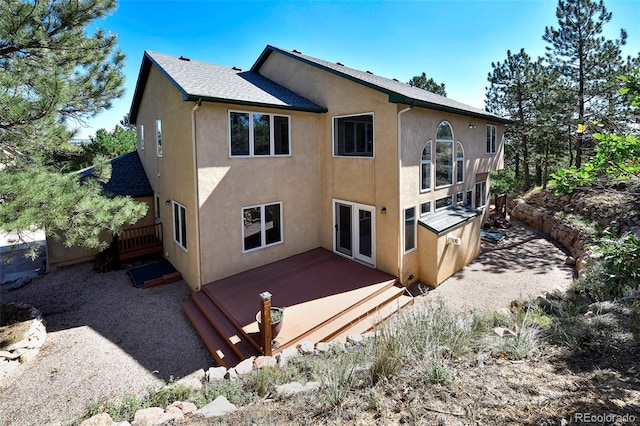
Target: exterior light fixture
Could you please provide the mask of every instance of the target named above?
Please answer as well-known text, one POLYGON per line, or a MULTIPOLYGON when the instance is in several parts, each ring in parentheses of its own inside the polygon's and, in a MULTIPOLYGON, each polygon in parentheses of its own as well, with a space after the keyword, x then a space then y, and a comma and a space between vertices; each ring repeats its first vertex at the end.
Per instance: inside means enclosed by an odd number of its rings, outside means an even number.
POLYGON ((386 214, 387 209, 385 208, 387 207, 382 207, 380 211, 381 214, 386 214))
POLYGON ((474 124, 469 124, 469 129, 475 129, 477 126, 474 124))

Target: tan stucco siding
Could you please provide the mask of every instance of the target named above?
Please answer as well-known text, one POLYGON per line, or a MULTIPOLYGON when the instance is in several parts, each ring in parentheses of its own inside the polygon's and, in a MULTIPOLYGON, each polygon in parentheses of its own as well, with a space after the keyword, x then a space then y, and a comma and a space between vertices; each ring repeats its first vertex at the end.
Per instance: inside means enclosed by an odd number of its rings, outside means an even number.
POLYGON ((319 230, 320 170, 318 137, 322 115, 308 113, 232 105, 204 103, 197 113, 197 139, 200 213, 200 229, 203 282, 208 282, 309 250, 320 246, 319 230), (258 112, 290 116, 290 156, 240 158, 229 156, 229 111, 258 112), (283 243, 243 253, 242 222, 242 207, 275 202, 282 202, 283 243))
MULTIPOLYGON (((414 207, 419 218, 421 204, 427 202, 431 203, 431 213, 435 211, 435 200, 462 192, 465 198, 468 190, 475 192, 475 185, 477 178, 487 179, 487 189, 489 185, 489 178, 485 171, 495 169, 502 164, 503 142, 503 127, 494 123, 489 123, 459 115, 420 108, 416 108, 401 114, 401 174, 400 189, 402 209, 414 207), (437 127, 443 121, 447 121, 453 129, 454 150, 458 141, 462 144, 464 152, 464 183, 456 183, 454 173, 454 184, 436 188, 433 181, 429 190, 421 192, 421 155, 426 142, 430 140, 435 144, 437 127), (486 154, 486 124, 496 124, 498 133, 496 154, 486 154)), ((417 249, 404 255, 400 280, 406 284, 410 284, 409 276, 413 274, 414 280, 420 280, 431 285, 437 285, 477 256, 479 248, 479 227, 485 215, 460 228, 452 234, 463 238, 463 244, 459 246, 446 245, 446 235, 439 238, 419 225, 417 249)), ((435 174, 436 161, 435 154, 432 158, 432 174, 435 174)))
POLYGON ((182 273, 185 280, 191 287, 196 288, 198 284, 195 207, 195 196, 192 154, 191 110, 195 104, 191 102, 184 102, 179 92, 156 67, 152 65, 138 112, 137 125, 144 125, 144 150, 138 144, 138 150, 148 178, 153 188, 160 196, 160 216, 163 224, 164 244, 164 254, 175 267, 182 273), (187 252, 174 241, 173 205, 170 201, 175 201, 186 207, 187 252), (162 157, 157 156, 156 122, 157 118, 162 120, 162 157))
POLYGON ((398 218, 397 147, 397 110, 395 104, 389 103, 387 95, 372 90, 343 78, 274 52, 269 57, 259 70, 262 74, 328 109, 327 113, 323 115, 322 126, 319 136, 321 171, 321 245, 330 250, 334 249, 333 200, 338 199, 373 206, 376 213, 376 267, 395 276, 398 272, 398 218), (374 116, 374 158, 362 158, 336 157, 333 152, 333 118, 339 116, 358 115, 372 112, 374 116), (387 214, 380 213, 382 207, 386 207, 387 214))

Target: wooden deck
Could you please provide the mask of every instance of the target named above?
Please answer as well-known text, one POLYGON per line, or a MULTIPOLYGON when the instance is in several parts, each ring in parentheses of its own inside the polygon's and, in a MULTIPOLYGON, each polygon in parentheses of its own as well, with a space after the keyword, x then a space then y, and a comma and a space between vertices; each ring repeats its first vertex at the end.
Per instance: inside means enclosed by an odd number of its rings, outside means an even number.
POLYGON ((272 294, 271 306, 284 307, 284 316, 282 331, 274 340, 274 353, 295 345, 304 340, 318 342, 343 338, 350 333, 368 331, 380 321, 413 301, 403 287, 396 285, 396 277, 339 256, 327 250, 319 248, 205 285, 202 291, 194 294, 192 300, 183 305, 185 312, 218 363, 230 368, 243 359, 261 353, 259 331, 255 316, 260 308, 259 294, 267 291, 272 294))

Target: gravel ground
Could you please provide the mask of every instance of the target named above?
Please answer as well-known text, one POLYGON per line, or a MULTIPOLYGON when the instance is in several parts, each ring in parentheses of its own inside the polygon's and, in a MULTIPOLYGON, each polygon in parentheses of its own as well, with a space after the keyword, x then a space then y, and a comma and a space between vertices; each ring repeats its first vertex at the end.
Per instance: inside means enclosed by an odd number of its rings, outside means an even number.
POLYGON ((125 270, 96 275, 90 262, 52 272, 18 290, 2 294, 2 302, 23 302, 31 304, 42 312, 47 326, 47 339, 39 354, 33 361, 19 366, 0 381, 0 425, 24 425, 67 424, 83 415, 87 405, 97 401, 134 393, 141 393, 150 387, 160 387, 172 378, 183 377, 201 368, 207 368, 214 365, 213 359, 182 312, 180 305, 189 298, 190 289, 184 281, 147 289, 134 288, 125 270))
POLYGON ((457 310, 469 308, 490 311, 508 307, 511 301, 536 297, 542 293, 558 289, 565 290, 574 279, 575 267, 564 264, 568 256, 566 251, 551 241, 543 234, 513 219, 510 229, 500 231, 505 233, 506 237, 497 244, 482 241, 482 251, 476 259, 433 290, 427 292, 423 299, 427 301, 440 299, 452 309, 457 310))
MULTIPOLYGON (((183 282, 144 290, 133 287, 125 271, 95 274, 91 264, 87 263, 63 269, 49 274, 20 289, 2 294, 2 303, 14 301, 32 304, 43 313, 47 326, 48 338, 39 355, 32 361, 18 367, 0 380, 0 425, 17 425, 67 424, 82 416, 87 405, 100 400, 141 392, 151 387, 160 387, 170 379, 183 377, 201 368, 207 369, 215 363, 182 312, 181 304, 189 298, 190 288, 183 282)), ((514 225, 507 232, 507 238, 496 245, 484 243, 480 257, 436 289, 419 298, 424 300, 441 299, 455 310, 470 307, 489 310, 505 307, 513 300, 537 295, 544 291, 567 287, 573 278, 573 268, 565 265, 566 254, 540 234, 514 221, 514 225)))

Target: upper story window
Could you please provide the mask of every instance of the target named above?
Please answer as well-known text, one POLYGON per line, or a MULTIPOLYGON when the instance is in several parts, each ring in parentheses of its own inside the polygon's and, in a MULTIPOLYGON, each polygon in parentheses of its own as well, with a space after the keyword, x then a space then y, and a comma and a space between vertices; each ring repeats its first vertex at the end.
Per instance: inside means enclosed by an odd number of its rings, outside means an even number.
POLYGON ((456 144, 456 183, 464 183, 464 151, 461 142, 457 141, 456 144))
POLYGON ((421 214, 420 212, 421 217, 424 216, 425 216, 431 213, 431 201, 429 201, 421 203, 420 208, 421 206, 421 214))
POLYGON ((487 125, 486 153, 495 154, 497 149, 497 141, 496 143, 497 135, 497 127, 494 125, 487 125))
POLYGON ((454 142, 452 129, 449 123, 443 120, 438 126, 436 134, 436 140, 435 159, 436 163, 435 168, 435 184, 436 188, 453 184, 453 173, 454 169, 453 156, 453 142, 454 142))
POLYGON ((157 148, 157 155, 158 157, 162 157, 163 153, 162 146, 162 126, 161 119, 157 119, 156 122, 156 128, 157 148))
POLYGON ((428 191, 431 187, 431 169, 432 161, 431 150, 432 142, 430 139, 424 146, 421 157, 421 191, 428 191))
POLYGON ((139 144, 141 149, 144 149, 144 125, 140 124, 138 127, 138 136, 139 144))
POLYGON ((251 251, 277 244, 282 242, 283 229, 282 228, 282 202, 257 205, 242 208, 242 216, 243 226, 242 230, 243 238, 243 252, 251 251))
POLYGON ((251 112, 229 111, 230 156, 240 156, 244 157, 257 156, 283 156, 290 155, 290 117, 288 116, 251 112))
POLYGON ((366 114, 340 117, 334 117, 333 122, 334 152, 334 156, 373 157, 374 138, 373 119, 373 113, 366 114))

